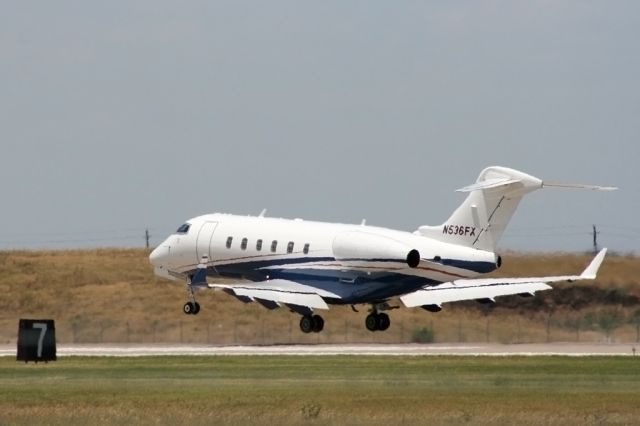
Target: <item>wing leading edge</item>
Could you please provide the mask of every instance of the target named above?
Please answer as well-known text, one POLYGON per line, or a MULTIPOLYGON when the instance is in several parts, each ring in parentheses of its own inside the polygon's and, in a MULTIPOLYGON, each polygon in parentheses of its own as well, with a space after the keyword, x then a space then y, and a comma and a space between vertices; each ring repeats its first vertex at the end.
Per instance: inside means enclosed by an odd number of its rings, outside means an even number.
POLYGON ((458 301, 481 299, 493 299, 499 296, 522 294, 533 294, 537 291, 547 290, 553 288, 548 283, 568 281, 589 280, 595 279, 598 270, 604 259, 607 249, 605 248, 598 253, 584 271, 579 275, 523 278, 499 278, 463 279, 423 288, 400 297, 401 300, 406 307, 413 307, 429 305, 439 306, 444 303, 458 301))

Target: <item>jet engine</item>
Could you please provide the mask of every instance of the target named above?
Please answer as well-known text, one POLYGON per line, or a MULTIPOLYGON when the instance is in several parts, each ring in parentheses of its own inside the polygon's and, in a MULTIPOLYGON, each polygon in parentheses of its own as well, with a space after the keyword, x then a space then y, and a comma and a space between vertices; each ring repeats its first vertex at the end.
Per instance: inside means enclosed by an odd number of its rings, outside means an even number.
POLYGON ((333 242, 333 249, 334 257, 338 260, 349 260, 356 261, 360 260, 375 261, 396 261, 406 263, 409 267, 414 268, 418 266, 421 260, 419 251, 393 239, 388 237, 371 233, 358 231, 349 231, 337 235, 333 242))

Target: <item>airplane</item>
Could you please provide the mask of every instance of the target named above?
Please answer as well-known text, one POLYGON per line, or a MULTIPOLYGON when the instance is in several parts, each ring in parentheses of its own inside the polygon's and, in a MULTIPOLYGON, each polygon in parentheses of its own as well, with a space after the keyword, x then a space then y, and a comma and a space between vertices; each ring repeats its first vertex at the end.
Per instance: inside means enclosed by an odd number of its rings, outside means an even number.
POLYGON ((475 183, 458 190, 468 194, 465 200, 441 226, 420 226, 414 233, 360 224, 345 224, 265 217, 265 210, 259 216, 244 216, 216 213, 199 216, 188 220, 154 250, 149 257, 157 277, 185 280, 188 300, 183 307, 184 314, 197 314, 201 307, 194 296, 197 289, 219 289, 245 303, 255 302, 270 310, 282 307, 300 315, 300 330, 305 333, 323 331, 324 319, 317 311, 329 309, 329 305, 349 305, 357 312, 355 305, 370 305, 364 326, 371 331, 385 331, 392 323, 386 311, 397 308, 398 299, 406 308, 420 307, 429 312, 439 312, 445 303, 468 300, 494 304, 496 297, 510 295, 532 296, 536 292, 551 289, 548 283, 594 279, 606 253, 606 248, 600 251, 580 275, 521 278, 475 278, 500 268, 503 259, 496 252, 497 244, 523 196, 541 188, 573 188, 608 191, 616 187, 551 183, 510 168, 494 166, 483 170, 475 183))

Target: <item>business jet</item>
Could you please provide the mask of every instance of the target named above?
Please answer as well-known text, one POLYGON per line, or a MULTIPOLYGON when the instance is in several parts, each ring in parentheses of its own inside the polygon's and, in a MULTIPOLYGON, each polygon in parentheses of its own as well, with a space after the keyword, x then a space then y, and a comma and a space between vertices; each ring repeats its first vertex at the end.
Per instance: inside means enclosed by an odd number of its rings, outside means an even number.
POLYGON ((245 303, 255 302, 270 310, 282 307, 300 315, 300 328, 303 333, 321 332, 325 321, 317 311, 329 309, 329 305, 350 305, 357 313, 356 304, 370 306, 364 325, 371 331, 382 331, 389 328, 391 321, 386 311, 399 307, 398 299, 405 307, 420 307, 430 312, 439 312, 445 303, 467 300, 494 303, 496 297, 510 295, 532 296, 538 291, 551 289, 548 283, 594 279, 607 251, 601 250, 580 275, 525 278, 475 278, 500 268, 503 259, 496 253, 496 246, 523 196, 536 190, 551 187, 611 190, 615 187, 549 183, 519 171, 503 167, 489 167, 482 171, 475 183, 459 190, 469 195, 444 224, 437 226, 420 226, 414 233, 360 224, 339 224, 265 217, 264 211, 258 216, 243 216, 215 213, 192 218, 182 225, 149 255, 156 275, 167 278, 185 280, 188 300, 183 307, 184 314, 196 314, 201 310, 194 294, 201 289, 218 289, 245 303))

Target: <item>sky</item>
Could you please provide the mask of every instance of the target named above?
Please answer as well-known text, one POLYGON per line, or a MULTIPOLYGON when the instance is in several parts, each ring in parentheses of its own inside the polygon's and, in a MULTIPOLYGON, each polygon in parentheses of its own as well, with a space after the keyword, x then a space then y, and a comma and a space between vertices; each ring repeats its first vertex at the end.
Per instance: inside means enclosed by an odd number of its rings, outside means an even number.
POLYGON ((354 223, 366 218, 368 224, 412 231, 425 224, 442 224, 465 197, 454 190, 474 182, 482 169, 495 164, 519 169, 542 179, 619 186, 616 192, 545 190, 526 196, 499 245, 504 250, 539 251, 582 251, 591 249, 593 224, 597 225, 599 244, 624 253, 640 250, 640 81, 640 1, 319 1, 55 1, 13 2, 0 0, 0 189, 4 197, 0 213, 0 250, 22 249, 144 246, 144 229, 150 230, 152 247, 190 217, 212 212, 256 215, 265 207, 269 216, 354 223))

